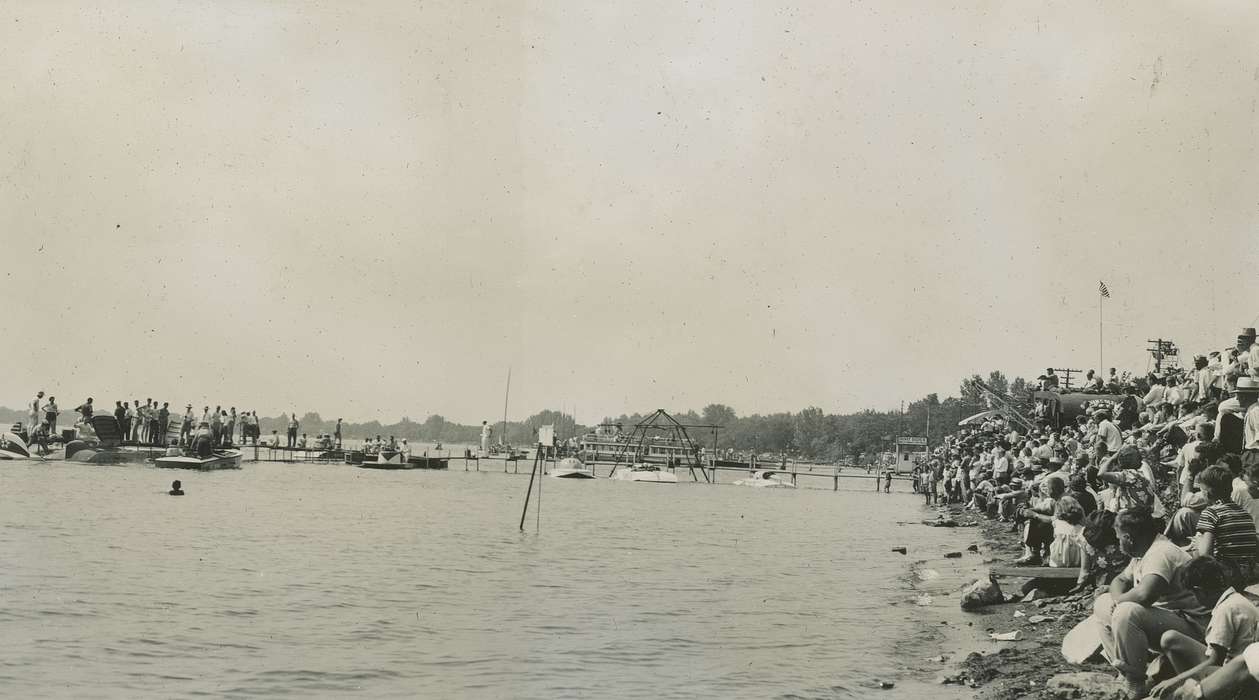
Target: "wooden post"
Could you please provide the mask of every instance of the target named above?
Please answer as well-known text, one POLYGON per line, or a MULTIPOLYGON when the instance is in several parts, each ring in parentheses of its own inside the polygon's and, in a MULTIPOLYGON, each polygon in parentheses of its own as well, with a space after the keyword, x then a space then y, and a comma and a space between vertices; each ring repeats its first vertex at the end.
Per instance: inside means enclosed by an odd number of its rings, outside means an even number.
POLYGON ((838 474, 839 468, 837 464, 833 469, 833 478, 834 482, 833 491, 837 492, 838 488, 838 474))

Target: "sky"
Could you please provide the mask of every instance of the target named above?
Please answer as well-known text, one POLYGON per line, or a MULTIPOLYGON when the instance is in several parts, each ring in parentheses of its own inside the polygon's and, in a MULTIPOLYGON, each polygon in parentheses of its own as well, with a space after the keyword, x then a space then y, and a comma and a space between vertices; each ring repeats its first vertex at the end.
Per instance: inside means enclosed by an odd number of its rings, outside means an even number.
POLYGON ((1259 7, 1251 2, 698 2, 645 0, 629 3, 523 2, 39 2, 0 3, 0 246, 8 331, 0 339, 0 406, 25 406, 37 389, 57 395, 62 406, 137 398, 388 422, 437 414, 462 423, 501 419, 509 367, 511 417, 560 407, 586 423, 625 413, 729 404, 741 415, 820 407, 829 412, 894 408, 932 392, 955 396, 960 378, 996 369, 1033 379, 1047 366, 1092 368, 1104 365, 1145 371, 1147 338, 1171 338, 1190 354, 1225 347, 1259 316, 1259 7))

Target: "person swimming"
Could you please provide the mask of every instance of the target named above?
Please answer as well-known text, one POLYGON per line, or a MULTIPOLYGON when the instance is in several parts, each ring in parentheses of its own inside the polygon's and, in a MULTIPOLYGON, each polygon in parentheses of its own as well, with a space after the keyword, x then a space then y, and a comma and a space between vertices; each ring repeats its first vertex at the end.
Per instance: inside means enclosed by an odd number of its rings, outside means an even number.
POLYGON ((171 490, 168 493, 168 495, 175 496, 180 496, 185 495, 181 487, 181 480, 176 480, 172 482, 171 490))

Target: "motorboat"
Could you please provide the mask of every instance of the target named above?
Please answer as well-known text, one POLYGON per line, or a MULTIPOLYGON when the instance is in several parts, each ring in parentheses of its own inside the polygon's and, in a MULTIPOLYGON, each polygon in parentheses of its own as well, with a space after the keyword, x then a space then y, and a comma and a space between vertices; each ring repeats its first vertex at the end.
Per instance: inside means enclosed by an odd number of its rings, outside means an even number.
POLYGON ((140 446, 123 446, 123 436, 115 416, 107 414, 98 414, 84 421, 80 426, 81 436, 67 442, 65 446, 65 460, 75 462, 97 464, 123 464, 128 463, 145 464, 156 454, 162 454, 154 447, 147 448, 140 446))
POLYGON ((29 459, 34 458, 26 444, 21 437, 14 433, 0 433, 0 460, 8 460, 29 459))
POLYGON ((762 470, 760 471, 755 471, 750 478, 737 480, 732 483, 737 486, 747 486, 759 488, 783 488, 794 489, 798 487, 792 482, 789 474, 782 472, 777 472, 769 470, 762 470))
POLYGON ((365 454, 361 462, 356 465, 363 468, 386 469, 408 469, 412 468, 406 455, 400 451, 388 448, 383 448, 374 453, 365 454))
POLYGON ((155 466, 165 468, 175 468, 192 469, 204 471, 241 468, 241 451, 230 450, 215 450, 207 457, 191 456, 163 456, 155 459, 155 466))
POLYGON ((577 479, 595 479, 593 468, 585 466, 580 460, 570 457, 559 461, 555 468, 549 472, 549 476, 556 478, 577 479))
POLYGON ((618 470, 613 478, 617 480, 653 483, 677 483, 678 479, 675 473, 662 470, 656 465, 645 463, 637 463, 624 470, 618 470))

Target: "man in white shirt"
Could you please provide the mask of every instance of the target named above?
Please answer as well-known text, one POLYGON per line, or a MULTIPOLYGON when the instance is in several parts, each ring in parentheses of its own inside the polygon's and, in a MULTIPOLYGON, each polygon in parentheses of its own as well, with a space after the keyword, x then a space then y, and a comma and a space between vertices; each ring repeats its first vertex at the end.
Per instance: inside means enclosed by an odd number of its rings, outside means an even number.
POLYGON ((1142 400, 1143 405, 1149 408, 1156 408, 1165 401, 1166 391, 1165 380, 1155 376, 1152 380, 1150 389, 1142 400))
POLYGON ((1116 518, 1115 527, 1121 550, 1132 558, 1127 568, 1111 582, 1109 591, 1094 602, 1094 617, 1103 625, 1102 644, 1107 656, 1127 681, 1129 694, 1134 698, 1145 698, 1147 663, 1151 646, 1156 646, 1165 631, 1174 630, 1197 641, 1202 641, 1210 613, 1183 584, 1181 577, 1183 567, 1192 557, 1159 533, 1150 510, 1142 506, 1123 510, 1116 518))
POLYGON ((1259 450, 1259 379, 1251 377, 1242 377, 1237 380, 1235 400, 1244 412, 1243 445, 1243 450, 1259 450))
POLYGON ((1107 450, 1112 454, 1117 453, 1123 445, 1122 433, 1114 423, 1110 421, 1110 413, 1108 409, 1103 408, 1096 411, 1093 416, 1098 419, 1097 440, 1106 444, 1107 450))

